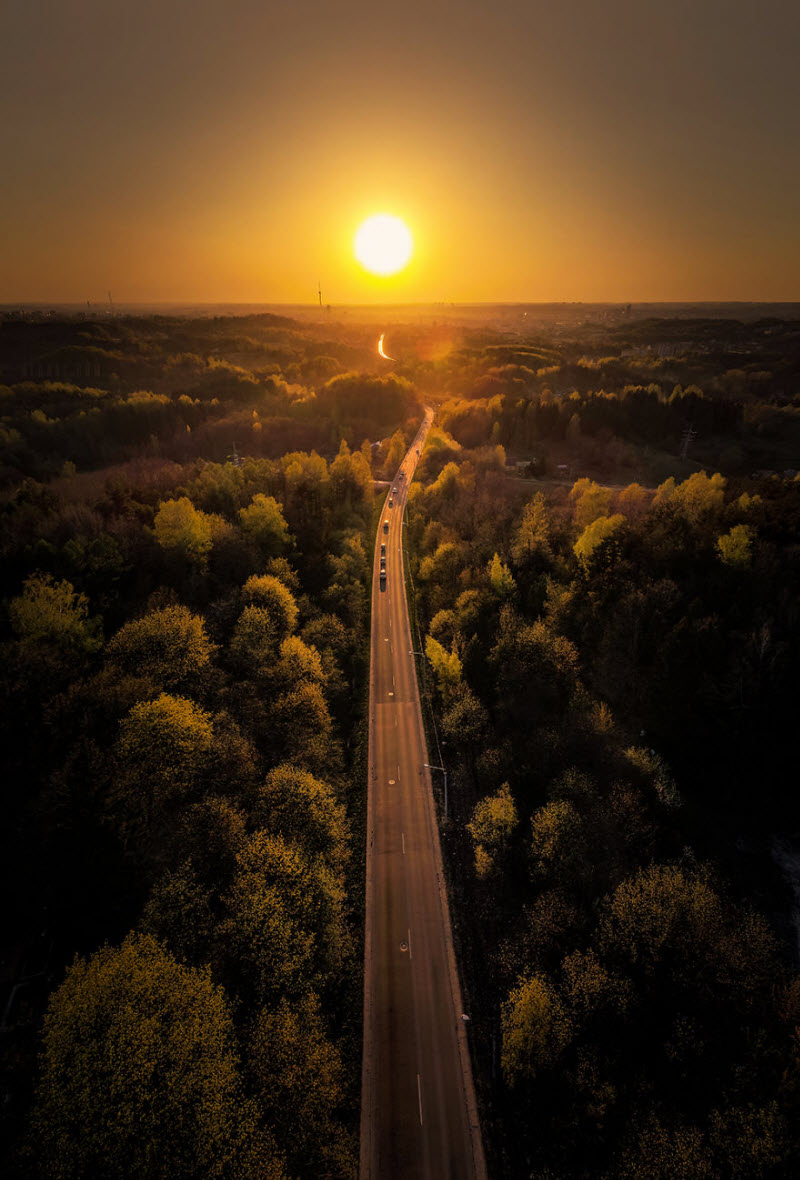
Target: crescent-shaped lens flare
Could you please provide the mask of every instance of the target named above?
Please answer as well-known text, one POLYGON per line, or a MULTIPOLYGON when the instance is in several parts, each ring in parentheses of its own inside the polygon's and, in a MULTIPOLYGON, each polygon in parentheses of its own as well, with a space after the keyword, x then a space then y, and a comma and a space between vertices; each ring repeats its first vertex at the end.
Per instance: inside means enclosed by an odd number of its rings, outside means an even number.
POLYGON ((378 351, 380 356, 384 359, 391 361, 395 359, 389 356, 385 351, 383 345, 385 334, 386 333, 382 333, 379 339, 378 344, 378 351))

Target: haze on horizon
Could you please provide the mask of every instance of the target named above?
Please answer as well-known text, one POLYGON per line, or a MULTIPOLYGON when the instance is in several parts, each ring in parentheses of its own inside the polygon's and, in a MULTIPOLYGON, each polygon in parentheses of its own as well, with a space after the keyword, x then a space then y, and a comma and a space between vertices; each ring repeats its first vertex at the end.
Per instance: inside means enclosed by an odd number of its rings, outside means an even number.
POLYGON ((800 10, 793 0, 697 0, 658 4, 633 0, 487 3, 470 1, 376 7, 362 2, 163 0, 133 6, 116 0, 9 0, 0 19, 0 143, 7 171, 0 198, 0 302, 103 300, 109 287, 120 301, 313 303, 319 278, 325 302, 796 300, 800 267, 800 86, 794 58, 800 38, 800 10), (403 217, 414 235, 414 255, 408 268, 390 278, 369 277, 352 258, 355 227, 376 211, 403 217))

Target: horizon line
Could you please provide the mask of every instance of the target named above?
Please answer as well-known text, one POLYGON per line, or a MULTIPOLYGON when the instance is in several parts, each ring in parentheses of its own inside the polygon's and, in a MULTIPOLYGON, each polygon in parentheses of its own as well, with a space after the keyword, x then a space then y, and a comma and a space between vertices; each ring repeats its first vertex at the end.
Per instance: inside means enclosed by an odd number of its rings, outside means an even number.
MULTIPOLYGON (((266 300, 186 299, 157 299, 115 300, 112 311, 124 307, 212 307, 216 306, 251 307, 300 308, 317 311, 338 308, 403 308, 426 307, 434 308, 537 307, 572 307, 701 306, 708 305, 721 306, 754 305, 793 306, 800 305, 800 295, 795 299, 770 299, 764 298, 742 299, 617 299, 577 300, 443 300, 348 302, 327 303, 320 309, 318 302, 283 302, 266 300)), ((33 300, 0 301, 0 309, 68 307, 110 310, 108 302, 101 299, 93 300, 37 299, 33 300)))

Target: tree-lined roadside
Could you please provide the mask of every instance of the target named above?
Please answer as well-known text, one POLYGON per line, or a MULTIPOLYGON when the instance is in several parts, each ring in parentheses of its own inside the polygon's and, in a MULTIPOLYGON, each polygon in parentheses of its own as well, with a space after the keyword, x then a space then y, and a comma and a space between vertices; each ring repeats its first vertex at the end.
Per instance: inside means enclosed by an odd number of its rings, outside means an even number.
POLYGON ((495 1174, 639 1176, 696 1175, 791 1175, 795 1164, 797 978, 772 912, 784 900, 769 854, 769 835, 786 815, 785 772, 791 761, 791 652, 797 644, 789 593, 798 507, 796 488, 773 483, 756 496, 703 473, 647 491, 636 484, 616 491, 584 478, 554 498, 507 480, 502 450, 488 446, 471 451, 432 446, 408 509, 417 603, 447 762, 450 819, 442 842, 460 912, 463 961, 473 1002, 471 1028, 495 1174))

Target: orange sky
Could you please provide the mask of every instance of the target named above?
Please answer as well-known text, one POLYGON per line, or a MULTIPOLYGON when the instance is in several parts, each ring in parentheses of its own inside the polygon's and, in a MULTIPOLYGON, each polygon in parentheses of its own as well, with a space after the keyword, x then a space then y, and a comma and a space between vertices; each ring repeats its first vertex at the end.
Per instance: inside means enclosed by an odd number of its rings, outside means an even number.
POLYGON ((788 0, 694 0, 657 4, 642 0, 478 3, 411 0, 388 7, 333 0, 215 0, 7 0, 0 22, 0 139, 5 170, 0 192, 0 302, 104 300, 110 288, 118 301, 314 302, 318 278, 329 301, 800 300, 800 74, 794 60, 800 37, 800 6, 788 0), (361 220, 378 210, 402 216, 415 234, 415 257, 401 276, 372 279, 353 260, 352 237, 361 220))

